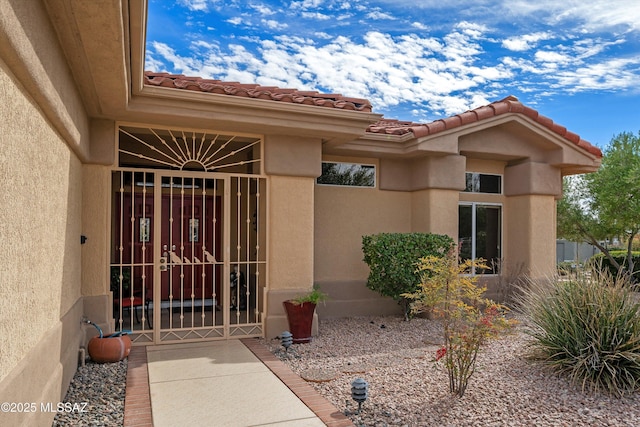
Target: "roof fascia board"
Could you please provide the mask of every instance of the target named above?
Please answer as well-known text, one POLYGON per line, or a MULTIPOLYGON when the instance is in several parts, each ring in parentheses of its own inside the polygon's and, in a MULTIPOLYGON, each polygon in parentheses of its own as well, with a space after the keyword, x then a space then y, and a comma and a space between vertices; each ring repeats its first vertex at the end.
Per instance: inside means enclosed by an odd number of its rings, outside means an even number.
POLYGON ((379 120, 381 115, 367 112, 349 111, 309 105, 300 105, 267 100, 238 97, 227 95, 187 91, 178 89, 145 86, 137 96, 132 97, 128 107, 129 113, 162 113, 184 118, 223 121, 230 126, 259 127, 263 133, 274 127, 279 133, 286 127, 292 134, 303 133, 318 136, 326 135, 344 140, 348 140, 362 136, 369 125, 379 120))
POLYGON ((369 125, 381 119, 381 114, 301 104, 296 104, 278 101, 243 97, 221 94, 192 91, 180 89, 157 87, 146 85, 140 92, 140 97, 155 98, 192 102, 196 104, 207 104, 207 110, 212 106, 220 106, 224 108, 237 108, 270 111, 286 114, 303 114, 321 117, 336 118, 352 121, 360 121, 369 125))
POLYGON ((146 50, 146 36, 147 32, 148 0, 128 0, 129 4, 128 25, 124 25, 128 30, 128 38, 129 54, 127 71, 129 74, 130 89, 129 100, 140 93, 144 86, 144 77, 143 79, 146 50))
POLYGON ((519 113, 506 113, 479 121, 460 126, 431 135, 415 138, 412 133, 401 135, 392 135, 376 133, 368 133, 358 140, 334 147, 339 150, 349 150, 366 151, 367 147, 371 147, 378 153, 398 154, 400 152, 407 154, 413 154, 417 151, 428 154, 458 153, 457 142, 459 137, 514 121, 518 122, 532 131, 542 136, 561 150, 567 149, 588 158, 590 162, 599 162, 599 158, 544 126, 519 113))

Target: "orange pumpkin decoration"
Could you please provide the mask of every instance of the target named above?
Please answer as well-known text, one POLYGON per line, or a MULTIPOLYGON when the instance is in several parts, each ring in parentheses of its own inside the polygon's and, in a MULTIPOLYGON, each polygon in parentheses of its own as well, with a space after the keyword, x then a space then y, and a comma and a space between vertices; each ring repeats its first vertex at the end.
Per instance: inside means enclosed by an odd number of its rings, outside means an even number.
POLYGON ((97 336, 90 339, 88 346, 88 351, 92 360, 98 363, 111 363, 121 361, 129 355, 131 348, 131 340, 128 335, 124 334, 125 335, 102 337, 103 338, 97 336))

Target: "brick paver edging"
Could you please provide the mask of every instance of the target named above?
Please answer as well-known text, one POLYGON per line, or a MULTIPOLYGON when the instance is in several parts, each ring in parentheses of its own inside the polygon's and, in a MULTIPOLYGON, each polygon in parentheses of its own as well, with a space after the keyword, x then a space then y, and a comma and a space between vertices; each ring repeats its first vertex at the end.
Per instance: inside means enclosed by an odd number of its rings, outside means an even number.
POLYGON ((259 358, 291 391, 329 427, 354 427, 353 423, 329 401, 318 393, 314 388, 296 374, 256 339, 247 338, 240 341, 259 358))
POLYGON ((136 346, 131 349, 128 359, 126 384, 125 409, 123 427, 153 427, 148 373, 147 366, 147 356, 146 347, 142 346, 136 346))

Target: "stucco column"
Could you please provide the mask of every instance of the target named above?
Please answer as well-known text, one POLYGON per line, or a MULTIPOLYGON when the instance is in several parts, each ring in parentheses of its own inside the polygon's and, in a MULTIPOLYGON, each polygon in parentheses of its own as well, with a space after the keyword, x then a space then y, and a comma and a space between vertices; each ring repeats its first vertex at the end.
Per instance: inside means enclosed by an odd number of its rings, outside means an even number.
POLYGON ((110 235, 111 227, 109 211, 110 205, 111 179, 110 167, 97 165, 83 165, 83 178, 82 234, 88 238, 82 246, 82 284, 81 288, 84 299, 84 313, 88 318, 97 323, 106 331, 110 331, 113 327, 111 296, 109 290, 109 269, 110 235))
POLYGON ((458 235, 458 214, 459 192, 458 190, 429 189, 429 190, 416 191, 412 193, 412 231, 417 232, 449 235, 456 242, 458 235))
POLYGON ((533 278, 544 278, 554 273, 556 258, 556 205, 555 199, 561 195, 562 181, 560 170, 548 164, 533 162, 525 162, 505 168, 505 196, 507 196, 506 209, 504 216, 506 220, 505 241, 506 248, 502 252, 509 254, 509 259, 505 259, 506 267, 524 267, 524 271, 533 278))
POLYGON ((459 192, 464 189, 466 160, 464 156, 456 155, 447 155, 421 158, 413 161, 410 168, 411 174, 412 204, 412 230, 416 232, 426 232, 438 234, 445 234, 457 241, 458 229, 458 214, 459 192))
MULTIPOLYGON (((314 187, 316 178, 321 172, 322 141, 318 138, 303 138, 284 135, 266 135, 265 139, 264 158, 264 171, 270 177, 267 181, 268 193, 268 279, 266 295, 265 335, 268 339, 275 337, 288 328, 288 324, 282 301, 304 294, 312 289, 314 277, 314 187)), ((314 326, 313 334, 317 332, 317 320, 314 326)))
POLYGON ((505 259, 506 269, 523 266, 525 271, 532 279, 548 277, 554 273, 556 258, 556 244, 555 197, 550 195, 523 195, 507 197, 505 220, 506 220, 505 245, 509 250, 502 252, 510 255, 505 259))
POLYGON ((268 180, 269 210, 269 236, 268 240, 269 256, 269 279, 267 295, 266 338, 273 338, 288 328, 287 319, 281 301, 306 293, 313 287, 314 205, 314 179, 307 177, 295 177, 273 176, 268 180))

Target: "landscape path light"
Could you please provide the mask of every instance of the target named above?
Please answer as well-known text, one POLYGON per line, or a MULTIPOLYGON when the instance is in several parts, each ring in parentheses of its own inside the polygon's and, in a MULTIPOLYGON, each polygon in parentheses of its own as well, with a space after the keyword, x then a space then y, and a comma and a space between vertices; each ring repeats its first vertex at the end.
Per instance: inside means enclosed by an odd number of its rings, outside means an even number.
POLYGON ((356 378, 351 384, 352 399, 358 402, 358 415, 360 412, 362 403, 367 400, 368 394, 368 385, 367 381, 361 378, 356 378))
POLYGON ((286 349, 284 350, 288 352, 288 348, 292 345, 293 341, 293 335, 289 331, 285 331, 281 333, 279 337, 281 341, 281 345, 286 349))

